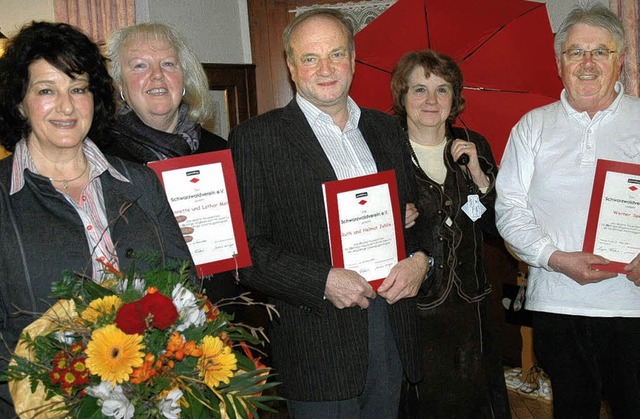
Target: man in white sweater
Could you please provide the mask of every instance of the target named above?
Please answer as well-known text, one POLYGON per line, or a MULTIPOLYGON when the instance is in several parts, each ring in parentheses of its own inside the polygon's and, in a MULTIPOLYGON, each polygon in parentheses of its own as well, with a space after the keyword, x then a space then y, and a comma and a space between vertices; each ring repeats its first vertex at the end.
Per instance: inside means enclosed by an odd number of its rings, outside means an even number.
POLYGON ((624 274, 597 269, 591 265, 610 263, 605 257, 582 251, 597 159, 640 164, 640 99, 624 94, 619 78, 624 58, 624 31, 619 18, 606 7, 597 5, 579 6, 570 13, 561 26, 555 38, 555 48, 558 70, 564 86, 560 101, 534 110, 525 115, 512 130, 497 178, 497 200, 495 205, 498 230, 520 258, 530 266, 526 308, 534 313, 534 344, 536 356, 551 379, 555 418, 598 418, 602 395, 608 400, 615 417, 640 418, 640 253, 624 267, 624 274))

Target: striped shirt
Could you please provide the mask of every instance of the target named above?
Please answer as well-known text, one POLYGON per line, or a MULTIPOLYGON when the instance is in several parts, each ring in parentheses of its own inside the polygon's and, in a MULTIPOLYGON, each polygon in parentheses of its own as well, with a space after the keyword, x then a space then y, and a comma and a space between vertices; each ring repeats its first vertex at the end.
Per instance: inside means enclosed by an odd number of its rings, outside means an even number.
POLYGON ((330 115, 322 111, 297 93, 296 100, 305 116, 332 166, 339 180, 376 173, 377 167, 369 148, 358 126, 361 111, 354 101, 348 96, 347 100, 348 120, 343 132, 333 121, 330 115))
MULTIPOLYGON (((91 255, 93 280, 101 283, 103 266, 97 259, 103 258, 117 268, 118 262, 109 229, 101 182, 99 176, 106 171, 116 179, 125 182, 130 181, 110 165, 98 148, 88 137, 83 143, 83 152, 89 166, 89 181, 83 190, 80 205, 76 202, 62 190, 58 190, 73 207, 81 218, 91 255)), ((24 171, 28 170, 35 174, 39 173, 31 157, 25 140, 23 139, 16 145, 12 170, 12 180, 10 194, 14 194, 20 191, 25 184, 24 171)))

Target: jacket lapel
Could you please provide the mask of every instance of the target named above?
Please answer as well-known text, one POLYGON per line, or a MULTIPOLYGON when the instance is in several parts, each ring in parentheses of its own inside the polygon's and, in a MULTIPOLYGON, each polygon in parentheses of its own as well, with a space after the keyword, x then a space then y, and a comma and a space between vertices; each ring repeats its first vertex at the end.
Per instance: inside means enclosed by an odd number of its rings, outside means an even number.
POLYGON ((379 172, 391 169, 393 166, 390 160, 389 148, 394 139, 384 138, 381 135, 382 130, 375 116, 366 110, 361 108, 361 116, 359 122, 359 128, 371 152, 379 172))
POLYGON ((131 177, 124 168, 118 169, 130 182, 124 182, 114 178, 107 170, 100 176, 107 213, 108 222, 115 228, 115 224, 121 224, 114 222, 122 216, 126 219, 126 209, 130 203, 134 203, 141 198, 143 191, 139 189, 139 185, 135 185, 131 177), (118 185, 114 186, 117 181, 118 185))

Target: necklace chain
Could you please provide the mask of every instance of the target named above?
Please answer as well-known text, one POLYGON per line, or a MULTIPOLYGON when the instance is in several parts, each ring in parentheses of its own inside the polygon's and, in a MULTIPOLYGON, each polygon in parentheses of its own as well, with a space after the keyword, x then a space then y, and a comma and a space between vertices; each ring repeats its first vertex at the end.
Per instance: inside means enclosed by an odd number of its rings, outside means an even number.
POLYGON ((72 179, 63 179, 59 180, 51 178, 48 179, 53 182, 62 182, 63 186, 64 189, 68 189, 69 185, 69 183, 79 179, 86 173, 89 166, 89 162, 87 161, 86 160, 86 164, 81 174, 76 177, 72 179))
MULTIPOLYGON (((63 179, 59 180, 49 177, 50 182, 62 182, 63 187, 65 190, 69 188, 69 183, 79 179, 86 173, 89 166, 89 162, 85 158, 85 167, 80 175, 72 179, 63 179)), ((32 144, 33 146, 38 152, 43 157, 50 162, 55 163, 54 161, 50 159, 34 144, 32 144)), ((79 153, 80 149, 76 152, 79 153)), ((77 158, 77 153, 76 156, 77 158)))

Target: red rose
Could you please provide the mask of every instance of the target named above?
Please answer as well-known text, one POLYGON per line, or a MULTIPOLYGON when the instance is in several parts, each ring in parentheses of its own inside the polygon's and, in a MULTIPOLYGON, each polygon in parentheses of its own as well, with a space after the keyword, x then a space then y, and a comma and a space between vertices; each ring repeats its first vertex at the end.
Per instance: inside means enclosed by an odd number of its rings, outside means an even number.
POLYGON ((145 313, 153 315, 151 325, 159 329, 165 329, 174 324, 178 318, 179 314, 171 298, 168 297, 158 292, 153 293, 148 293, 141 299, 137 302, 142 306, 145 313))
POLYGON ((151 326, 161 329, 165 329, 175 323, 179 316, 178 312, 170 298, 157 292, 147 293, 144 297, 137 301, 125 304, 121 307, 116 316, 115 322, 121 330, 128 334, 143 334, 147 327, 146 319, 151 319, 151 326))
POLYGON ((144 310, 137 300, 136 302, 127 303, 122 305, 117 314, 115 320, 116 325, 124 332, 128 334, 142 334, 146 329, 146 319, 148 312, 144 310))

